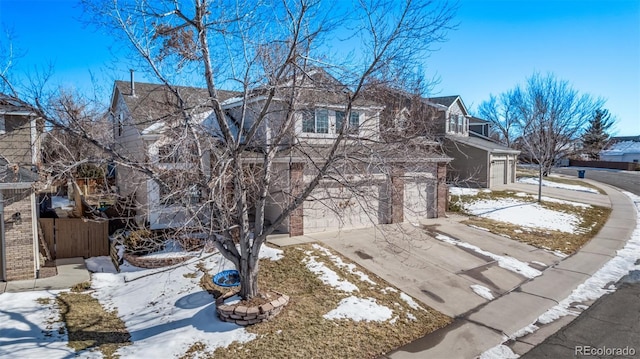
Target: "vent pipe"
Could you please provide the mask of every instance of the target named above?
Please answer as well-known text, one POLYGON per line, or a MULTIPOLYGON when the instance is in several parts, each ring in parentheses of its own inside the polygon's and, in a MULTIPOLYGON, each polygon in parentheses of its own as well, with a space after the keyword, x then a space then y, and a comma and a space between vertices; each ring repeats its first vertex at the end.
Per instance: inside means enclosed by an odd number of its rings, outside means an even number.
POLYGON ((134 69, 130 69, 130 82, 131 92, 131 96, 135 96, 135 90, 134 73, 134 69))

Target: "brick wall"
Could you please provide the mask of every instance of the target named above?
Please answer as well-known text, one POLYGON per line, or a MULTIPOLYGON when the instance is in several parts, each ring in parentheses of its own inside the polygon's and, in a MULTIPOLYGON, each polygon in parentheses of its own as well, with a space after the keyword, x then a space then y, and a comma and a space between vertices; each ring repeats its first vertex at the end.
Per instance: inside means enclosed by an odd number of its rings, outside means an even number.
MULTIPOLYGON (((302 204, 292 212, 289 217, 289 235, 292 236, 304 235, 304 205, 302 204)), ((304 183, 304 175, 303 171, 304 167, 304 163, 292 163, 290 170, 290 182, 292 195, 295 196, 302 190, 304 183)))
POLYGON ((447 163, 441 162, 437 164, 437 217, 444 217, 448 206, 447 202, 448 200, 448 188, 446 182, 446 175, 447 163))
POLYGON ((394 167, 392 171, 391 178, 391 196, 392 200, 391 209, 391 223, 402 223, 404 220, 404 196, 405 182, 403 177, 404 175, 404 170, 398 167, 394 167))
POLYGON ((35 278, 34 242, 32 227, 32 212, 30 190, 7 190, 3 191, 5 203, 4 210, 5 234, 6 281, 14 280, 29 279, 35 278), (20 212, 21 221, 15 221, 13 215, 20 212))

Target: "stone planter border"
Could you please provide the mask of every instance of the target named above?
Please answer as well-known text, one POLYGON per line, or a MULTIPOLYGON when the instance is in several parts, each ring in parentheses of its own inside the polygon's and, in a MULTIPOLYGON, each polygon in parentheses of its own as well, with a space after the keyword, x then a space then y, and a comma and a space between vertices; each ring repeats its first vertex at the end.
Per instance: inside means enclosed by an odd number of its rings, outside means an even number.
POLYGON ((279 297, 267 303, 258 306, 230 305, 224 304, 225 300, 237 294, 237 291, 232 291, 221 296, 216 299, 216 311, 221 321, 230 322, 243 326, 251 325, 270 320, 278 314, 289 302, 289 296, 274 291, 279 297))
POLYGON ((132 265, 138 267, 142 268, 151 269, 159 268, 173 265, 181 263, 193 257, 193 256, 170 257, 162 258, 158 258, 139 256, 128 253, 124 253, 124 259, 132 265))

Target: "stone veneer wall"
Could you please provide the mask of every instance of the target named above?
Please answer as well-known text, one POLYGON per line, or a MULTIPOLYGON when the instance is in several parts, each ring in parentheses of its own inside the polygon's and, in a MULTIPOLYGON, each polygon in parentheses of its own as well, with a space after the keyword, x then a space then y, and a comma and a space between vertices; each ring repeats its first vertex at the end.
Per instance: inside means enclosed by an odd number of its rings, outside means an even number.
POLYGON ((446 182, 446 177, 447 163, 439 162, 437 166, 437 217, 443 217, 446 215, 446 211, 448 207, 448 188, 446 182))
POLYGON ((402 168, 396 167, 392 169, 391 180, 391 191, 392 189, 391 197, 392 201, 391 206, 391 223, 402 223, 404 220, 404 198, 405 182, 403 177, 405 172, 402 168))
MULTIPOLYGON (((292 211, 289 217, 289 236, 299 236, 304 234, 304 203, 301 203, 299 207, 292 211)), ((290 170, 290 180, 291 192, 294 196, 298 194, 304 184, 304 163, 292 163, 290 170)))
POLYGON ((4 209, 5 235, 6 281, 16 280, 31 279, 36 277, 35 261, 34 244, 34 240, 32 224, 32 218, 31 189, 25 189, 21 190, 4 190, 3 193, 5 204, 4 209), (21 220, 18 222, 14 222, 12 216, 18 212, 20 213, 21 220))

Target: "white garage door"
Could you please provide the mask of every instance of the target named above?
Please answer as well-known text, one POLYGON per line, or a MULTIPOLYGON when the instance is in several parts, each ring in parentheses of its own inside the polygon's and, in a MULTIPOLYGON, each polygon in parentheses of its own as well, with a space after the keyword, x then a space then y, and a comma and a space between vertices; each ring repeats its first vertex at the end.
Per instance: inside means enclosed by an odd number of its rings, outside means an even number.
POLYGON ((491 182, 490 186, 496 185, 505 184, 505 180, 506 176, 505 174, 506 170, 506 164, 504 160, 495 160, 491 165, 491 182))

